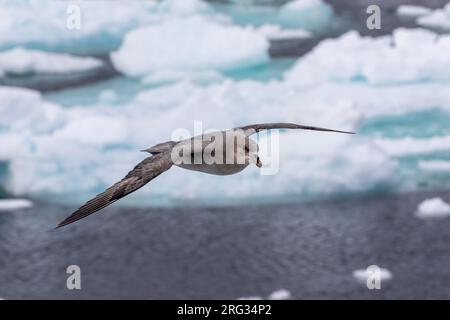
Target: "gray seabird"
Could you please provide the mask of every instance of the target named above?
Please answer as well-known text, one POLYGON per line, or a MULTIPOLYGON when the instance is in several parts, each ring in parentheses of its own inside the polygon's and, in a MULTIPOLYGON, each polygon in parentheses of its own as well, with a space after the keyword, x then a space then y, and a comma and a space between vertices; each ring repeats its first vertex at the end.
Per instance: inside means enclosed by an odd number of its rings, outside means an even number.
POLYGON ((247 167, 250 163, 254 163, 258 168, 262 166, 258 154, 258 144, 249 138, 249 136, 262 130, 277 129, 299 129, 335 132, 353 134, 353 132, 342 131, 310 126, 287 123, 267 123, 263 124, 255 124, 207 134, 176 142, 170 141, 158 144, 143 151, 153 154, 141 162, 121 180, 83 205, 59 224, 57 228, 70 224, 100 210, 140 188, 174 165, 185 169, 199 171, 205 173, 217 175, 230 175, 241 171, 247 167), (232 143, 228 143, 231 137, 232 143), (204 156, 209 155, 210 159, 204 156))

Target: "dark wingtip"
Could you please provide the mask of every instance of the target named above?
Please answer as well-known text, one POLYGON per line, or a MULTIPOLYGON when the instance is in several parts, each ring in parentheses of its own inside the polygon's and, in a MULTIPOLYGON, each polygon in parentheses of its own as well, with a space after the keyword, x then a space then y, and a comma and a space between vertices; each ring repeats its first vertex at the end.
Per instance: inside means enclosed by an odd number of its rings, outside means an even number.
POLYGON ((344 131, 334 130, 335 132, 349 134, 358 134, 356 132, 344 131))
POLYGON ((66 222, 66 220, 64 220, 58 224, 54 229, 55 230, 59 229, 60 228, 65 226, 71 222, 66 222))

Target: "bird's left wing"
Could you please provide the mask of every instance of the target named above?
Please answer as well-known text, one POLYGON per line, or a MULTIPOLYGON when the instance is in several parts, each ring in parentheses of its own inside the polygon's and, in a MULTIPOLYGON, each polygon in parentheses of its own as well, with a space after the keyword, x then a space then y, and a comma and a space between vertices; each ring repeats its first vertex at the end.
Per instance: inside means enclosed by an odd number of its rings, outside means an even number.
POLYGON ((121 180, 103 192, 87 202, 63 221, 56 227, 58 228, 74 222, 83 218, 113 203, 123 197, 137 190, 162 173, 167 170, 172 166, 171 156, 171 152, 163 152, 147 158, 141 162, 121 180))
POLYGON ((264 123, 262 124, 258 124, 250 125, 242 127, 235 128, 235 129, 242 130, 246 132, 247 136, 258 132, 262 130, 279 129, 299 129, 308 130, 323 131, 343 133, 350 134, 354 134, 354 132, 336 130, 312 126, 301 125, 292 123, 264 123))

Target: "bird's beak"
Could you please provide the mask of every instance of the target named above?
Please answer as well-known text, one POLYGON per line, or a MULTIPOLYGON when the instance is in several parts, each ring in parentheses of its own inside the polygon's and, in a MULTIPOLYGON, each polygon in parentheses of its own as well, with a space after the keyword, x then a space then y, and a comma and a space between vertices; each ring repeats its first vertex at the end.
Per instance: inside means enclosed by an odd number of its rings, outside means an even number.
POLYGON ((261 162, 259 157, 257 157, 256 166, 259 168, 263 167, 262 166, 262 162, 261 162))

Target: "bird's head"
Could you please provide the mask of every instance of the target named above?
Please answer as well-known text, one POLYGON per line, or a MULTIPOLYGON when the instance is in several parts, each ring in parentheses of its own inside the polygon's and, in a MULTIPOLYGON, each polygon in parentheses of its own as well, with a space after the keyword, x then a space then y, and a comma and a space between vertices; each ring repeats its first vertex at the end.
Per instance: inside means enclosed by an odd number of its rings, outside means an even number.
POLYGON ((245 158, 245 163, 249 164, 253 163, 254 164, 259 168, 263 167, 258 154, 259 147, 257 143, 251 139, 250 138, 246 138, 243 144, 239 145, 238 146, 238 150, 241 149, 239 153, 243 154, 245 158))

